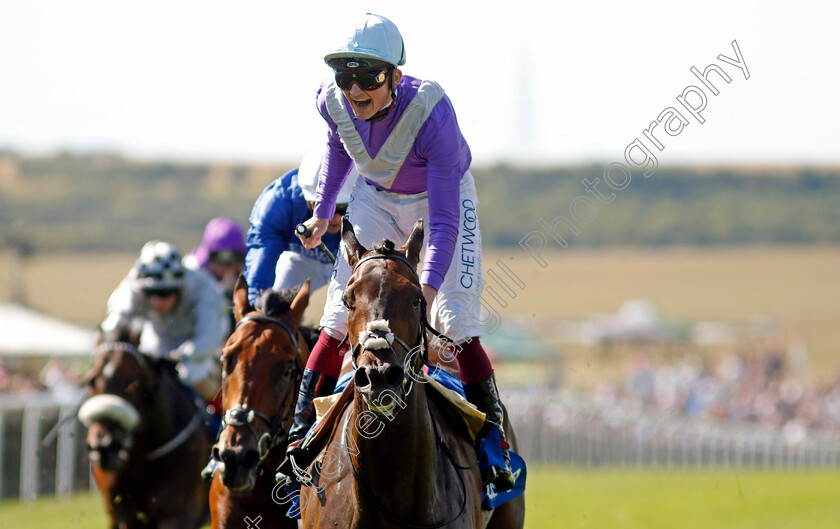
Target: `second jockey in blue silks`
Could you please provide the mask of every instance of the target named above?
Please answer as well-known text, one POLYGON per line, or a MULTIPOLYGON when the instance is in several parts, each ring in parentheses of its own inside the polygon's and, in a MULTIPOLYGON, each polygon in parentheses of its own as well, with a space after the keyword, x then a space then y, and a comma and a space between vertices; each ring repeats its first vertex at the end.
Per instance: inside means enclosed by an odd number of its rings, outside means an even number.
MULTIPOLYGON (((320 248, 306 249, 294 234, 296 226, 311 218, 324 149, 320 147, 309 152, 302 161, 300 168, 291 170, 265 188, 254 204, 250 218, 251 225, 247 233, 244 277, 247 281, 249 302, 253 306, 262 291, 272 288, 282 289, 300 286, 309 278, 311 292, 328 284, 335 266, 320 248)), ((347 184, 338 191, 336 210, 330 221, 327 233, 322 239, 325 245, 333 255, 337 254, 340 238, 341 219, 349 201, 352 181, 348 180, 347 184)), ((205 480, 211 480, 218 464, 212 456, 202 473, 205 480)))
MULTIPOLYGON (((323 152, 322 147, 312 151, 305 156, 299 169, 293 169, 267 186, 255 203, 250 218, 251 226, 247 233, 247 247, 245 276, 249 290, 249 303, 254 304, 261 292, 272 287, 282 289, 301 285, 308 277, 311 281, 310 289, 314 291, 329 283, 334 265, 320 248, 306 249, 294 233, 295 227, 312 217, 323 152)), ((341 218, 345 212, 355 178, 350 178, 338 192, 335 212, 331 217, 327 233, 321 240, 333 255, 337 255, 340 237, 341 218)))

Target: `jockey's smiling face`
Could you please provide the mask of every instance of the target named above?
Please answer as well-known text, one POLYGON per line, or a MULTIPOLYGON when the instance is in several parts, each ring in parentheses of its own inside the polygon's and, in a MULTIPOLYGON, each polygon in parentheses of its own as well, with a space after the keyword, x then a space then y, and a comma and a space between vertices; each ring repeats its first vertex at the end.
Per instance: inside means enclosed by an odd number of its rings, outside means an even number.
POLYGON ((342 92, 350 103, 355 115, 357 119, 362 119, 366 120, 371 118, 391 102, 391 85, 396 86, 401 79, 402 73, 399 69, 395 69, 388 80, 378 87, 370 90, 365 90, 361 87, 359 82, 353 81, 349 89, 342 89, 342 92))

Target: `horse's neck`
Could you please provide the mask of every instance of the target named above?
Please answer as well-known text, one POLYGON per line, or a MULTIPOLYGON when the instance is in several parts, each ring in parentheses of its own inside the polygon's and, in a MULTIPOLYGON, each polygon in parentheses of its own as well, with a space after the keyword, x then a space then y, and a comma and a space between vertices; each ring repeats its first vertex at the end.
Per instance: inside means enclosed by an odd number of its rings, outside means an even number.
POLYGON ((138 437, 142 437, 144 444, 143 448, 147 451, 154 450, 170 440, 184 427, 194 414, 193 405, 189 400, 184 389, 177 386, 181 383, 167 373, 161 373, 159 381, 155 388, 150 400, 149 415, 138 437))
POLYGON ((398 409, 393 420, 379 419, 384 427, 378 429, 364 420, 372 416, 369 411, 363 419, 359 417, 365 410, 358 396, 345 434, 354 438, 345 440, 349 448, 355 440, 358 454, 354 456, 351 449, 351 458, 362 481, 367 484, 376 492, 394 494, 404 493, 416 499, 434 495, 435 471, 435 437, 424 384, 415 383, 412 392, 405 400, 405 409, 398 409), (379 431, 378 435, 364 435, 359 433, 360 423, 367 433, 379 431))

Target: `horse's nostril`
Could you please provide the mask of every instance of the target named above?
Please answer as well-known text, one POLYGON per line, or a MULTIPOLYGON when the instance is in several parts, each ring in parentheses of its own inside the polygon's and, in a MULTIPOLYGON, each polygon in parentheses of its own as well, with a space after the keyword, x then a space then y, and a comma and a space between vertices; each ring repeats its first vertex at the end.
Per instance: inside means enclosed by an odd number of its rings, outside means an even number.
POLYGON ((221 452, 221 461, 225 463, 225 465, 230 466, 236 463, 236 453, 232 450, 226 449, 221 452))
POLYGON ((363 388, 369 386, 371 382, 368 376, 366 367, 359 367, 356 371, 354 378, 355 386, 358 388, 363 388))
POLYGON ((244 467, 249 468, 255 466, 259 463, 259 453, 255 450, 248 450, 245 454, 244 458, 242 463, 244 467))
POLYGON ((393 387, 397 386, 402 383, 404 376, 404 371, 400 366, 396 365, 391 365, 386 369, 385 373, 385 377, 386 383, 389 387, 393 387))

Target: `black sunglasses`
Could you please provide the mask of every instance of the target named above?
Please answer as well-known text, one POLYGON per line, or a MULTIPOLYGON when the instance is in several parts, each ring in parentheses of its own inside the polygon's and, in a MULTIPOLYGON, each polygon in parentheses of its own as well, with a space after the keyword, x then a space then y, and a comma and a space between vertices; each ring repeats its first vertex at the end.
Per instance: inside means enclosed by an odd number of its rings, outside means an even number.
POLYGON ((354 82, 358 82, 361 89, 367 91, 377 89, 385 83, 391 70, 392 69, 376 69, 372 70, 335 70, 335 76, 336 84, 342 90, 349 90, 354 82))
POLYGON ((144 292, 146 297, 150 298, 154 297, 161 298, 169 298, 178 294, 179 291, 176 289, 166 288, 168 289, 146 289, 144 292))
POLYGON ((239 253, 229 250, 224 250, 217 252, 211 252, 209 257, 211 262, 224 266, 241 263, 243 259, 239 253))

